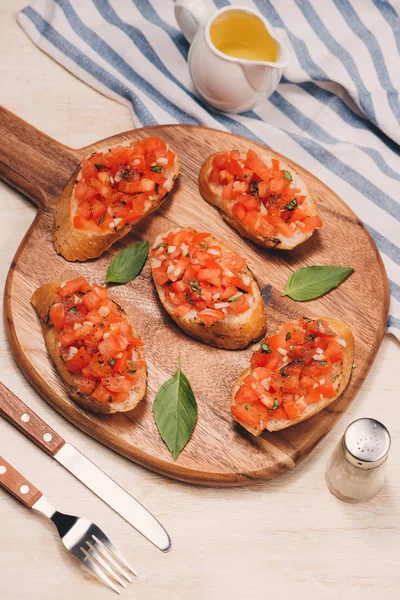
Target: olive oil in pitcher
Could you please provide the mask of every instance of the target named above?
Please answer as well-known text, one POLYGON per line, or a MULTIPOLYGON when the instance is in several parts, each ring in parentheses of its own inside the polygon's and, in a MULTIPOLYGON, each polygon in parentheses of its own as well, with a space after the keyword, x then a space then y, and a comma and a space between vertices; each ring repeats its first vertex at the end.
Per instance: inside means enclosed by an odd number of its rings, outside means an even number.
POLYGON ((257 61, 276 62, 278 54, 278 46, 276 42, 268 32, 263 22, 255 15, 242 10, 230 10, 219 15, 212 23, 210 27, 210 37, 213 44, 219 51, 229 56, 237 58, 257 61))

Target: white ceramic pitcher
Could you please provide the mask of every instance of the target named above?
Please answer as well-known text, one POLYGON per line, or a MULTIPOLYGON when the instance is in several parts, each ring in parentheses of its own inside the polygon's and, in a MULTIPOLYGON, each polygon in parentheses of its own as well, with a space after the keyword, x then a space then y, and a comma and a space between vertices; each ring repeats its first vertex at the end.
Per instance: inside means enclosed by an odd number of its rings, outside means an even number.
POLYGON ((175 5, 175 16, 181 31, 191 45, 189 53, 189 69, 194 84, 201 95, 209 104, 221 111, 235 113, 243 112, 255 107, 271 95, 277 87, 282 75, 284 67, 288 64, 290 56, 288 49, 278 40, 274 31, 261 14, 244 6, 230 6, 220 9, 210 17, 202 0, 178 0, 175 5), (243 11, 255 15, 263 24, 270 35, 276 43, 277 49, 277 58, 275 62, 237 58, 224 53, 217 49, 210 38, 210 28, 215 19, 220 15, 229 11, 243 11))

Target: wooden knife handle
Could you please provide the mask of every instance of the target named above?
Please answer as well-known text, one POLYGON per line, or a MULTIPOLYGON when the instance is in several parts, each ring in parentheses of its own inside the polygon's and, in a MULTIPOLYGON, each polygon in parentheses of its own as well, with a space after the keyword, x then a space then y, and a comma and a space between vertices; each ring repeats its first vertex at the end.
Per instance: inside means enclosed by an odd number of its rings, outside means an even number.
POLYGON ((53 207, 56 203, 60 194, 80 161, 76 151, 65 146, 41 132, 3 107, 0 107, 0 176, 11 185, 29 197, 38 205, 45 207, 53 207))
POLYGON ((23 503, 26 507, 31 508, 36 501, 42 496, 42 493, 26 479, 4 459, 0 455, 0 485, 23 503))
POLYGON ((42 449, 47 453, 53 456, 64 446, 65 442, 63 439, 25 404, 5 386, 0 381, 0 414, 33 441, 42 449))

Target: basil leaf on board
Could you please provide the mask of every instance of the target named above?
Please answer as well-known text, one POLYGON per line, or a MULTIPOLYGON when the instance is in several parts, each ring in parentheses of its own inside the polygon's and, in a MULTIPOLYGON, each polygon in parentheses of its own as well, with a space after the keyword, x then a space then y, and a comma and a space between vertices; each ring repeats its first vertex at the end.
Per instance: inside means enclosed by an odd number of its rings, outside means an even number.
POLYGON ((197 403, 193 392, 189 382, 181 370, 181 363, 179 357, 178 362, 178 368, 175 374, 162 385, 155 398, 153 405, 153 412, 156 424, 160 434, 175 461, 189 440, 196 422, 197 416, 197 403))
POLYGON ((335 288, 355 270, 349 267, 335 266, 311 266, 302 268, 292 274, 286 284, 284 292, 281 296, 288 296, 294 300, 302 302, 317 298, 335 288))
POLYGON ((135 278, 141 271, 146 261, 148 255, 149 245, 148 241, 144 241, 128 247, 119 253, 109 265, 106 276, 105 283, 119 283, 121 284, 129 282, 135 278))

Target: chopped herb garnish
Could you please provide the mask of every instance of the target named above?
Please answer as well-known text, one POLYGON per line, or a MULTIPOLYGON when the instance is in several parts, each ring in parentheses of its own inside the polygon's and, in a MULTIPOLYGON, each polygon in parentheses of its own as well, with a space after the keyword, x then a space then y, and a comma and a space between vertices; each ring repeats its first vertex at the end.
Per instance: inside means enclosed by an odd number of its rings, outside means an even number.
POLYGON ((249 409, 249 404, 245 404, 244 407, 247 412, 249 409))
POLYGON ((101 170, 99 169, 104 165, 96 164, 94 165, 97 170, 101 170))
POLYGON ((192 304, 193 304, 193 300, 190 298, 189 294, 186 294, 186 298, 189 303, 192 304))
POLYGON ((200 243, 200 246, 203 248, 207 249, 209 246, 208 244, 204 243, 200 243))
POLYGON ((229 303, 234 302, 238 300, 242 294, 238 293, 235 294, 228 298, 228 301, 229 303))
POLYGON ((103 323, 100 323, 100 325, 103 329, 105 327, 105 323, 101 322, 103 323))
POLYGON ((123 205, 127 205, 127 202, 125 201, 121 201, 122 206, 123 205))
POLYGON ((284 377, 288 377, 289 374, 285 372, 284 367, 280 370, 280 373, 283 378, 284 377))
POLYGON ((159 185, 157 182, 155 185, 155 194, 158 194, 159 189, 159 185))
POLYGON ((290 340, 291 336, 291 334, 292 333, 288 332, 285 337, 286 342, 287 341, 290 340))
POLYGON ((292 177, 290 172, 286 170, 283 170, 284 178, 290 181, 292 181, 292 177))
POLYGON ((150 168, 150 170, 154 172, 161 173, 162 169, 162 166, 160 165, 152 165, 150 168))
POLYGON ((111 403, 113 400, 112 396, 111 395, 108 397, 108 401, 111 403))
POLYGON ((193 292, 194 291, 199 291, 199 283, 197 279, 189 283, 189 285, 193 292))
POLYGON ((267 354, 272 352, 269 346, 269 344, 265 343, 264 342, 261 346, 261 349, 263 353, 267 353, 267 354))
POLYGON ((78 310, 76 306, 74 306, 70 308, 69 311, 70 312, 76 314, 78 313, 78 310))
POLYGON ((277 409, 279 406, 280 405, 278 399, 276 398, 275 397, 272 408, 267 411, 270 412, 271 412, 277 409))
POLYGON ((325 366, 327 365, 327 361, 325 360, 321 361, 317 361, 319 365, 320 364, 321 366, 325 366))
POLYGON ((313 341, 315 338, 315 336, 314 336, 310 334, 311 335, 307 335, 306 338, 307 341, 313 341))
POLYGON ((115 360, 111 358, 112 359, 108 359, 108 363, 112 366, 114 366, 116 362, 115 360))
POLYGON ((251 181, 249 185, 249 190, 251 195, 256 196, 258 196, 259 193, 258 182, 255 181, 251 181))
POLYGON ((164 242, 165 243, 160 243, 159 245, 154 248, 152 249, 154 250, 158 250, 156 249, 167 247, 168 245, 168 243, 164 242))
POLYGON ((295 198, 289 202, 284 208, 290 211, 294 210, 298 205, 297 199, 295 198))
POLYGON ((136 370, 127 370, 127 373, 130 374, 135 374, 136 372, 136 370))
POLYGON ((133 361, 128 361, 128 365, 133 368, 136 369, 137 367, 136 363, 132 362, 133 361))
POLYGON ((99 223, 99 224, 103 224, 105 219, 105 215, 104 215, 100 218, 99 223))

